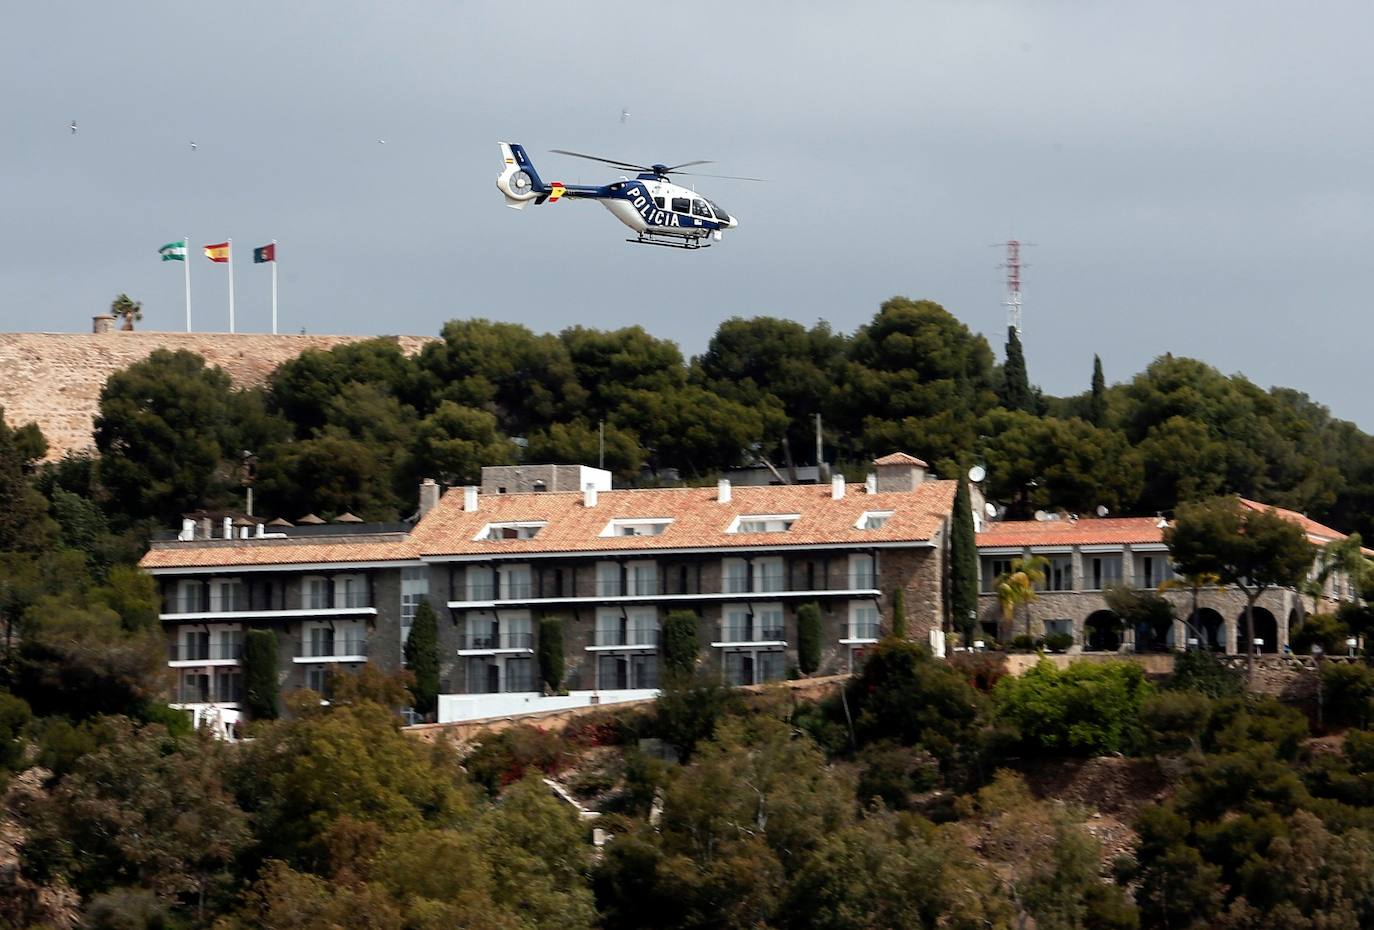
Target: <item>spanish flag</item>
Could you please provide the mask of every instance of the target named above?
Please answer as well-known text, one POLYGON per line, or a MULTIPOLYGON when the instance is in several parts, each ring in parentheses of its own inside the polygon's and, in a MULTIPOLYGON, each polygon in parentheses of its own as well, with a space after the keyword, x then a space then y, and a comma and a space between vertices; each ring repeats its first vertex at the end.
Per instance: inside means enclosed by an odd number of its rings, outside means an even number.
POLYGON ((230 246, 228 241, 217 244, 212 244, 204 246, 204 254, 210 261, 218 263, 225 263, 230 261, 230 246))

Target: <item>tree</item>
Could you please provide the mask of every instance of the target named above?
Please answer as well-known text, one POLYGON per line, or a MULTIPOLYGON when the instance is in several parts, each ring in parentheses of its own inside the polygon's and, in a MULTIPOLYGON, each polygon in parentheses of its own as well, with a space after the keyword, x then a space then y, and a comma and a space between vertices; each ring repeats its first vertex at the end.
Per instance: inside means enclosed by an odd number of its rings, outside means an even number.
POLYGON ((1201 574, 1186 574, 1179 577, 1166 579, 1157 586, 1159 591, 1178 590, 1189 590, 1191 597, 1191 609, 1188 619, 1184 621, 1193 636, 1197 638, 1200 645, 1206 644, 1207 639, 1196 625, 1198 617, 1200 592, 1203 588, 1217 586, 1220 582, 1220 577, 1213 573, 1203 573, 1201 574))
POLYGON ((1003 382, 999 398, 1002 405, 1008 409, 1036 413, 1034 396, 1029 383, 1027 370, 1019 334, 1014 326, 1009 326, 1006 345, 1006 356, 1003 368, 1003 382))
POLYGON ((819 667, 821 658, 822 620, 819 604, 807 603, 797 609, 798 639, 798 661, 801 672, 809 676, 819 667))
POLYGON ((437 617, 428 599, 421 601, 416 610, 404 649, 405 667, 414 675, 415 683, 411 689, 415 710, 424 716, 433 713, 436 707, 439 690, 439 653, 437 633, 437 617))
POLYGON ((275 719, 279 713, 279 698, 277 640, 274 631, 261 629, 251 629, 245 634, 243 652, 243 683, 245 708, 253 719, 275 719))
POLYGON ((1013 620, 1017 609, 1022 608, 1025 618, 1025 636, 1031 637, 1031 620, 1030 605, 1037 599, 1036 586, 1045 583, 1045 572, 1049 565, 1049 560, 1042 556, 1030 556, 1012 560, 1008 571, 995 580, 995 590, 1004 619, 1009 622, 1013 620))
POLYGON ((1303 584, 1303 592, 1312 598, 1314 615, 1320 612, 1320 599, 1325 593, 1326 586, 1333 576, 1344 575, 1353 591, 1358 591, 1364 578, 1370 569, 1369 560, 1364 556, 1361 537, 1357 532, 1342 539, 1330 541, 1316 551, 1316 562, 1312 572, 1303 584))
POLYGON ((892 599, 892 616, 891 631, 893 636, 904 640, 907 636, 907 617, 905 603, 905 590, 899 587, 893 590, 892 599))
POLYGON ((1026 747, 1049 752, 1064 751, 1097 754, 1128 751, 1140 745, 1139 720, 1141 706, 1152 691, 1139 664, 1123 662, 1073 663, 1062 671, 1048 660, 1043 660, 1019 678, 1009 676, 998 681, 994 693, 998 717, 1014 726, 1026 747))
POLYGON ((1137 651, 1162 650, 1167 648, 1169 635, 1174 617, 1174 610, 1168 600, 1154 592, 1139 589, 1123 584, 1109 585, 1104 594, 1104 599, 1112 613, 1135 635, 1137 651))
POLYGON ((402 503, 392 490, 392 477, 378 447, 329 430, 321 436, 273 445, 262 456, 256 488, 267 511, 288 515, 292 520, 308 513, 338 515, 348 512, 370 520, 396 519, 402 503))
POLYGON ((1099 427, 1106 426, 1107 410, 1106 387, 1100 356, 1094 354, 1088 421, 1093 425, 1099 427))
POLYGON ((695 613, 685 610, 676 610, 670 612, 664 619, 661 635, 661 652, 664 671, 668 676, 690 677, 696 666, 699 648, 697 628, 699 619, 695 613))
POLYGON ((443 400, 435 411, 419 423, 413 450, 412 472, 418 475, 437 476, 446 484, 474 483, 479 479, 482 466, 514 463, 517 459, 519 449, 499 432, 497 418, 491 413, 474 407, 462 406, 450 400, 443 400))
MULTIPOLYGON (((290 422, 297 438, 305 439, 332 424, 337 424, 339 415, 348 408, 339 406, 337 400, 362 385, 397 402, 399 415, 414 418, 420 372, 415 360, 407 356, 394 339, 378 338, 337 346, 327 350, 309 349, 278 367, 268 380, 267 407, 290 422)), ((386 425, 374 420, 370 428, 386 425)))
POLYGON ((531 462, 550 462, 587 465, 606 468, 622 479, 637 477, 644 462, 645 453, 635 433, 625 428, 604 423, 599 431, 598 426, 579 419, 565 423, 554 423, 543 429, 536 430, 530 434, 524 460, 531 462))
POLYGON ((1272 586, 1295 588, 1312 565, 1313 549, 1301 528, 1271 510, 1261 511, 1245 506, 1236 498, 1214 498, 1202 502, 1179 505, 1174 523, 1163 532, 1173 560, 1185 574, 1216 574, 1223 583, 1237 586, 1246 597, 1245 639, 1248 673, 1253 674, 1254 663, 1253 636, 1253 607, 1261 595, 1272 586))
POLYGON ((16 433, 4 421, 4 409, 0 406, 0 500, 5 502, 0 508, 0 551, 39 552, 50 548, 57 535, 57 526, 46 515, 47 506, 41 494, 32 487, 24 472, 25 459, 16 441, 16 433))
POLYGON ((954 627, 962 632, 965 646, 971 646, 974 640, 978 602, 978 559, 970 494, 965 477, 961 474, 955 495, 950 536, 950 611, 954 627))
POLYGON ((556 617, 545 617, 539 623, 538 661, 541 680, 549 691, 557 693, 561 687, 565 668, 563 621, 556 617))
POLYGON ((127 294, 121 293, 113 301, 110 308, 113 316, 117 319, 122 320, 122 329, 126 331, 133 331, 135 321, 140 321, 143 315, 140 302, 132 300, 127 294))

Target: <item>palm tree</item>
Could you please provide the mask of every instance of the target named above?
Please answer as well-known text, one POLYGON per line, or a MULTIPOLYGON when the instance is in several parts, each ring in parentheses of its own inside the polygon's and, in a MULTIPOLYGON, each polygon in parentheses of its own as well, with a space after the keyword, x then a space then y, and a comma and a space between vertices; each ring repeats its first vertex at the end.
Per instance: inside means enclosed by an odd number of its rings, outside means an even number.
POLYGON ((1195 624, 1198 616, 1200 590, 1205 587, 1218 586, 1221 582, 1220 575, 1209 572, 1194 574, 1168 579, 1157 585, 1160 591, 1187 589, 1191 592, 1191 611, 1187 620, 1182 621, 1194 637, 1198 640, 1199 644, 1205 644, 1206 638, 1195 624))
POLYGON ((1362 551, 1362 540, 1357 532, 1341 540, 1334 540, 1326 544, 1318 550, 1313 572, 1303 585, 1303 592, 1313 599, 1313 614, 1319 613, 1320 599, 1325 591, 1326 583, 1334 574, 1344 574, 1357 589, 1361 581, 1370 570, 1370 565, 1362 551))
POLYGON ((1037 598, 1035 586, 1044 583, 1049 560, 1042 556, 1013 559, 1008 571, 996 580, 996 593, 1005 620, 1012 621, 1018 606, 1024 609, 1026 636, 1030 636, 1031 625, 1030 604, 1037 598))
POLYGON ((123 320, 122 329, 126 331, 134 331, 134 322, 142 319, 141 302, 134 301, 126 293, 120 293, 111 304, 111 313, 115 317, 123 320))

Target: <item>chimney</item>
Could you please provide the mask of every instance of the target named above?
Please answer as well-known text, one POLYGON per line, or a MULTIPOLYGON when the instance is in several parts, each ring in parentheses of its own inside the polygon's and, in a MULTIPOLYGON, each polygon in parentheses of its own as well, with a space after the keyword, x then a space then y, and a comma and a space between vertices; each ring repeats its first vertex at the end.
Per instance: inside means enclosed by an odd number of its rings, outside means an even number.
POLYGON ((845 497, 846 484, 844 476, 837 474, 832 477, 831 484, 831 496, 833 500, 841 500, 845 497))
POLYGON ((870 473, 866 476, 865 483, 865 493, 870 494, 876 494, 877 490, 877 477, 876 473, 870 473))
POLYGON ((728 479, 722 478, 718 480, 718 494, 717 498, 720 503, 729 503, 731 500, 731 485, 728 479))
POLYGON ((200 538, 207 540, 213 538, 213 521, 207 516, 199 519, 199 528, 200 538))
POLYGON ((584 487, 584 507, 592 508, 597 505, 598 497, 598 490, 596 484, 588 482, 584 487))
POLYGON ((465 486, 463 489, 464 496, 463 507, 464 512, 476 512, 478 509, 478 492, 479 490, 477 486, 465 486))
POLYGON ((433 478, 426 478, 420 483, 418 512, 421 519, 439 503, 441 492, 441 488, 433 478))
POLYGON ((874 460, 878 490, 885 493, 914 491, 925 480, 928 467, 926 462, 905 453, 898 452, 874 460))
POLYGON ((255 527, 255 538, 264 538, 266 534, 265 531, 265 524, 261 522, 258 522, 255 527))
POLYGON ((180 532, 177 537, 179 541, 189 541, 195 539, 196 525, 195 520, 188 518, 183 518, 180 532))
POLYGON ((227 516, 222 519, 222 534, 224 539, 233 539, 234 535, 232 519, 227 516))
POLYGON ((102 314, 93 317, 93 327, 92 332, 95 334, 106 334, 113 331, 113 324, 114 318, 112 315, 102 314))

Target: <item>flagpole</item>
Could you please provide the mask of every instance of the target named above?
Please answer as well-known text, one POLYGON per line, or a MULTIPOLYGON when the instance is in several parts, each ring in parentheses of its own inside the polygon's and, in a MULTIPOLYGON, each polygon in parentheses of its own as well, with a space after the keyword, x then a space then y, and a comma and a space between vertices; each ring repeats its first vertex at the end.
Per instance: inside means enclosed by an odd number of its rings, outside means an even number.
POLYGON ((275 248, 278 240, 272 240, 273 250, 272 273, 272 332, 275 336, 278 332, 278 313, 277 280, 277 258, 275 248))
POLYGON ((186 330, 189 334, 192 330, 191 305, 191 288, 190 281, 191 249, 190 245, 191 239, 188 234, 184 239, 184 250, 183 248, 186 297, 186 330))
POLYGON ((233 260, 232 243, 232 239, 228 239, 227 242, 229 281, 229 331, 232 335, 235 331, 234 294, 233 260))

